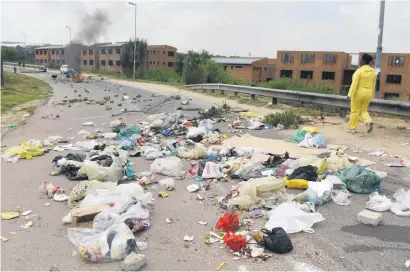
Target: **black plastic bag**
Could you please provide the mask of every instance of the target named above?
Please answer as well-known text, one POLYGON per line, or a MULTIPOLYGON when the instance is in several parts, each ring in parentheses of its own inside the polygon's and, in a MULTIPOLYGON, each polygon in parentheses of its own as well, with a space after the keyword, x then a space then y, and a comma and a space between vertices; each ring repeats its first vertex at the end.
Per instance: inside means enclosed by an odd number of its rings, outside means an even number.
POLYGON ((288 177, 289 180, 296 179, 301 179, 309 181, 316 181, 318 177, 317 172, 317 167, 311 165, 307 165, 307 166, 300 167, 294 170, 288 177))
POLYGON ((289 237, 283 228, 280 227, 274 228, 273 227, 272 231, 265 229, 260 230, 265 234, 263 237, 265 248, 275 253, 282 254, 287 253, 293 250, 293 246, 291 241, 289 237))

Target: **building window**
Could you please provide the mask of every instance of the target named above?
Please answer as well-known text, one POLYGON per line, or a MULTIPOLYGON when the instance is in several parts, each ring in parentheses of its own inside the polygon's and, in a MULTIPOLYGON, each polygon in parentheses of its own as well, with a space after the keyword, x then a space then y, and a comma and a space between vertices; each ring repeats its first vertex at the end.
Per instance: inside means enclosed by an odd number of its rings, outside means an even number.
POLYGON ((384 99, 386 100, 390 100, 397 99, 401 96, 400 95, 399 93, 385 93, 384 95, 384 99))
POLYGON ((402 76, 400 75, 387 75, 386 79, 386 83, 393 84, 401 84, 402 78, 402 76))
POLYGON ((108 49, 108 54, 111 55, 113 51, 112 49, 108 49))
POLYGON ((174 57, 175 56, 175 52, 173 51, 168 51, 168 56, 170 57, 174 57))
POLYGON ((56 50, 56 55, 60 55, 60 51, 58 50, 56 50))
POLYGON ((65 60, 61 60, 62 64, 65 64, 65 60))
POLYGON ((121 65, 120 60, 116 60, 116 66, 120 66, 121 65))
POLYGON ((105 49, 101 49, 101 54, 106 54, 106 50, 105 49))
POLYGON ((159 63, 161 62, 157 61, 157 65, 161 64, 159 63))
POLYGON ((52 55, 55 55, 55 50, 52 50, 52 55))
POLYGON ((101 60, 101 65, 104 66, 106 65, 106 61, 105 60, 101 60))
POLYGON ((34 54, 39 55, 39 51, 36 50, 36 53, 34 54))
POLYGON ((120 54, 120 49, 118 49, 120 48, 116 49, 116 54, 120 54))
POLYGON ((53 63, 55 63, 55 60, 53 59, 50 61, 53 63))
POLYGON ((43 53, 43 51, 38 52, 40 53, 41 56, 43 53))
POLYGON ((404 56, 390 56, 389 59, 388 63, 389 65, 400 66, 404 66, 404 58, 405 60, 404 56))
POLYGON ((150 61, 149 64, 152 65, 152 61, 150 61))
POLYGON ((324 54, 323 57, 323 63, 336 63, 336 54, 324 54))
POLYGON ((87 50, 83 50, 82 54, 83 52, 83 55, 87 55, 87 50))
POLYGON ((44 63, 47 63, 47 59, 46 60, 45 58, 44 63))
POLYGON ((235 68, 239 69, 244 67, 241 65, 237 65, 236 64, 235 68))
POLYGON ((48 54, 47 53, 46 49, 45 51, 44 49, 44 55, 48 54))
POLYGON ((301 60, 302 63, 314 63, 315 54, 311 53, 303 53, 301 57, 302 57, 301 60))
POLYGON ((322 72, 322 80, 335 80, 335 72, 322 72))
POLYGON ((83 65, 87 65, 87 60, 83 60, 83 65))
POLYGON ((40 63, 43 63, 43 59, 40 59, 40 63))
POLYGON ((89 55, 93 55, 93 49, 89 49, 88 51, 89 55))
POLYGON ((108 63, 109 66, 113 66, 113 61, 111 60, 109 60, 108 63))
POLYGON ((152 53, 155 54, 155 50, 153 50, 152 53))
POLYGON ((61 50, 61 55, 64 55, 64 50, 61 50))
POLYGON ((174 67, 174 62, 168 62, 168 67, 174 67))
POLYGON ((280 77, 283 78, 292 78, 293 71, 291 70, 280 70, 280 77))
POLYGON ((302 70, 301 73, 300 78, 303 79, 313 79, 313 71, 306 71, 302 70))
POLYGON ((292 53, 283 53, 282 52, 281 57, 282 62, 293 62, 294 60, 294 54, 292 53))
POLYGON ((56 60, 57 64, 60 64, 60 60, 58 59, 56 60))
POLYGON ((167 51, 163 51, 164 56, 166 52, 167 51))
POLYGON ((256 67, 253 67, 253 71, 257 70, 256 69, 256 67))
POLYGON ((93 60, 89 60, 89 65, 94 65, 93 60))
POLYGON ((264 71, 268 70, 267 69, 267 67, 264 67, 264 71))

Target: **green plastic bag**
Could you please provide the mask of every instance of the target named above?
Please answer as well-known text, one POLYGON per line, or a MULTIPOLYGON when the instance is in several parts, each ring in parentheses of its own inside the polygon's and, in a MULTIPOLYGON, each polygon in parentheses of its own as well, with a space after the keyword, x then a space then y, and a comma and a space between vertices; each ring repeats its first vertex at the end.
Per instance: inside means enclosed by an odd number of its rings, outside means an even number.
POLYGON ((138 134, 141 135, 141 130, 139 126, 133 125, 129 125, 123 128, 121 128, 121 129, 117 135, 117 138, 121 138, 122 136, 126 137, 130 137, 134 134, 138 134))
POLYGON ((357 164, 353 164, 351 167, 347 168, 336 174, 336 176, 340 178, 340 180, 346 184, 348 190, 355 193, 365 194, 369 194, 377 190, 381 193, 381 179, 373 172, 368 170, 361 166, 357 164))
POLYGON ((293 136, 289 138, 284 140, 284 141, 288 142, 299 143, 303 141, 305 137, 306 131, 302 130, 297 130, 293 135, 293 136))

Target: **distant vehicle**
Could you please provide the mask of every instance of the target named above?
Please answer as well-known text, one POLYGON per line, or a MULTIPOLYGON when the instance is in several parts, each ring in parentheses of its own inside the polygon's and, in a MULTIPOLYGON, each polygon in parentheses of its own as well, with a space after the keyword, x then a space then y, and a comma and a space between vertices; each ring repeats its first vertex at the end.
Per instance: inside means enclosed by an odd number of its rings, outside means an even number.
POLYGON ((60 69, 60 73, 63 74, 68 74, 71 69, 70 69, 68 65, 61 65, 60 69))

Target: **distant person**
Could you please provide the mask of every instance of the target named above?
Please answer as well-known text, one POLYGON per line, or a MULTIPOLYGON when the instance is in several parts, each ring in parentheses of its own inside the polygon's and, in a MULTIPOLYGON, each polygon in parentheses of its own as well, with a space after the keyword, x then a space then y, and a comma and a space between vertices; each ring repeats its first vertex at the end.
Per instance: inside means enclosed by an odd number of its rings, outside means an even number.
POLYGON ((353 76, 353 80, 348 94, 348 98, 351 101, 350 106, 350 115, 349 128, 348 132, 352 133, 356 133, 356 130, 360 116, 362 120, 366 123, 367 131, 369 134, 373 129, 373 122, 368 112, 368 107, 374 95, 376 83, 377 74, 375 70, 369 64, 373 61, 373 57, 368 54, 363 54, 360 63, 361 67, 354 72, 353 76))
POLYGON ((23 68, 25 68, 25 62, 23 62, 23 68))
POLYGON ((13 66, 14 73, 16 73, 17 69, 16 65, 13 66))
POLYGON ((21 67, 21 62, 18 62, 18 66, 21 67))

